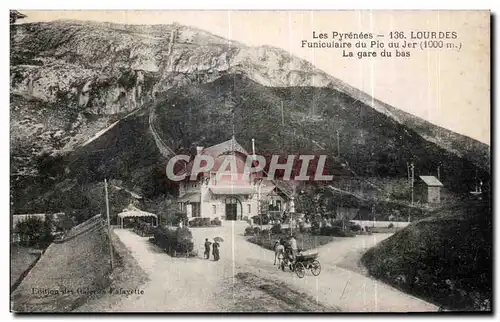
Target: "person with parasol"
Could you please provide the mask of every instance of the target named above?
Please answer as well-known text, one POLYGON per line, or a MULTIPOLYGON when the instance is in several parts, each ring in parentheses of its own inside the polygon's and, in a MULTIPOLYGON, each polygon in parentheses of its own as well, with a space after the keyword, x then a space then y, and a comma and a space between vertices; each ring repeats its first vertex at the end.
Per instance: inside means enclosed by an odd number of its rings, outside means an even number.
POLYGON ((212 252, 214 257, 214 261, 218 261, 220 258, 219 253, 219 249, 220 245, 219 242, 223 242, 223 238, 219 237, 215 237, 214 240, 214 242, 212 246, 212 252))

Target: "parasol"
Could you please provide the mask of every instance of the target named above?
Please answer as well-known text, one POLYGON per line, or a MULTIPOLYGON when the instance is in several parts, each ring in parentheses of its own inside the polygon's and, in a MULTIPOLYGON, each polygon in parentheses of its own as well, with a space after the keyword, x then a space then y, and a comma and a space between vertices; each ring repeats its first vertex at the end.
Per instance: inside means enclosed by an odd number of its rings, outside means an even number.
POLYGON ((216 237, 215 236, 214 241, 218 242, 222 242, 225 240, 221 237, 216 237))

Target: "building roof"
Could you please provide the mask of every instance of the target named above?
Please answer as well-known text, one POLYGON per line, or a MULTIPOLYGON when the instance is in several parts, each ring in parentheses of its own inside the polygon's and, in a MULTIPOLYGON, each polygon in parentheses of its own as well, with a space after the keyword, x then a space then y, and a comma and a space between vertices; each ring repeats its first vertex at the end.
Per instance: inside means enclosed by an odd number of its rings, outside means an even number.
MULTIPOLYGON (((237 152, 241 153, 246 156, 250 154, 236 141, 234 135, 230 140, 208 147, 201 150, 200 153, 202 155, 206 155, 210 156, 214 159, 214 163, 213 170, 217 171, 224 159, 223 155, 228 154, 232 152, 237 152)), ((177 175, 186 174, 190 175, 193 167, 194 159, 184 165, 183 169, 178 172, 177 175)), ((204 163, 202 160, 202 166, 204 163)))
POLYGON ((194 192, 190 193, 187 193, 182 196, 177 200, 180 202, 201 202, 201 194, 198 192, 194 192))
POLYGON ((230 140, 214 145, 210 147, 204 148, 201 153, 207 155, 209 155, 213 157, 217 157, 225 153, 231 152, 236 151, 234 152, 239 152, 243 154, 248 155, 248 152, 236 141, 234 135, 230 140))
POLYGON ((425 184, 429 186, 442 187, 443 185, 436 177, 432 176, 419 176, 419 177, 425 184))

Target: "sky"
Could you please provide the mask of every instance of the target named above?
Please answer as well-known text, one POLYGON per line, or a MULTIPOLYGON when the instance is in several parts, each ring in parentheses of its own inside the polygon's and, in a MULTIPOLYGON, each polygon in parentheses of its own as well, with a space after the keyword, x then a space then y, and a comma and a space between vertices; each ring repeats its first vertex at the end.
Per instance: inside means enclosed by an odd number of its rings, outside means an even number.
POLYGON ((490 145, 490 13, 486 11, 275 11, 32 11, 21 11, 29 16, 23 22, 51 21, 61 19, 89 20, 131 24, 167 24, 175 22, 200 28, 220 36, 254 46, 269 45, 281 48, 309 61, 327 73, 393 106, 451 130, 468 136, 490 145), (328 34, 329 40, 334 31, 341 33, 363 33, 383 34, 386 48, 390 31, 403 31, 409 38, 411 31, 454 32, 458 35, 454 40, 445 41, 460 45, 460 49, 413 49, 410 57, 343 58, 342 49, 314 48, 302 48, 301 40, 313 41, 312 32, 328 34))

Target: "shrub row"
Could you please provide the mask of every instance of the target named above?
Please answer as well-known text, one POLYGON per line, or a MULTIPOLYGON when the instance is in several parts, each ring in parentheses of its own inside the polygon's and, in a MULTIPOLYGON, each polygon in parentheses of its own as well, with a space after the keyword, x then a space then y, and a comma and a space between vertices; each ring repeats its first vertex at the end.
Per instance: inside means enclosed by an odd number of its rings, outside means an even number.
POLYGON ((270 218, 266 215, 260 215, 262 216, 257 215, 252 217, 251 218, 254 224, 261 225, 259 224, 265 225, 269 224, 270 220, 270 218))
POLYGON ((346 230, 342 230, 342 228, 335 226, 323 226, 325 227, 321 227, 319 231, 319 235, 327 236, 344 237, 353 237, 357 235, 352 231, 347 229, 346 230))
POLYGON ((202 217, 204 218, 198 217, 200 218, 194 218, 193 220, 189 221, 189 226, 192 227, 204 227, 221 226, 222 223, 220 219, 218 218, 216 218, 212 220, 211 219, 207 217, 202 217))
POLYGON ((135 225, 133 229, 137 234, 144 237, 144 236, 148 236, 148 237, 153 235, 155 229, 151 223, 148 223, 141 220, 139 220, 135 225))
POLYGON ((184 255, 188 255, 193 251, 194 245, 192 241, 192 234, 188 227, 178 228, 173 230, 163 227, 157 227, 154 231, 154 237, 153 242, 167 253, 172 256, 176 256, 180 254, 184 255))
POLYGON ((310 233, 314 235, 330 236, 341 237, 353 237, 357 234, 360 234, 363 230, 361 226, 352 222, 348 222, 344 226, 341 221, 334 221, 330 226, 323 226, 321 228, 319 222, 312 222, 310 233))

